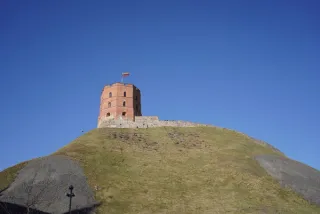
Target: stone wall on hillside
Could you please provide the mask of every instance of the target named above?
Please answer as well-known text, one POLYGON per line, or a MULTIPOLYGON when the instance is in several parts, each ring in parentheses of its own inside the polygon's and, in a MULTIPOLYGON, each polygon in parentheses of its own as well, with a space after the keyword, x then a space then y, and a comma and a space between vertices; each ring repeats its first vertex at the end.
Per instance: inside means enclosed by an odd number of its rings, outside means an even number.
POLYGON ((212 125, 208 125, 197 123, 185 121, 175 120, 161 120, 156 116, 136 116, 134 121, 133 121, 122 119, 117 120, 111 119, 100 120, 98 123, 98 128, 110 127, 111 128, 142 128, 161 127, 167 126, 174 127, 187 127, 206 126, 210 126, 212 125))

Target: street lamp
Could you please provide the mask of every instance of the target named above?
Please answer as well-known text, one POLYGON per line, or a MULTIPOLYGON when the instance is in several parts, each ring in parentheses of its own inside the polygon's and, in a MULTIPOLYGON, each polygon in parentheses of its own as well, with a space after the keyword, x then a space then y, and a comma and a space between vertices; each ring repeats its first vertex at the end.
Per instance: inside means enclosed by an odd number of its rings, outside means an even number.
POLYGON ((73 192, 74 187, 71 185, 69 187, 70 193, 67 193, 66 196, 70 198, 69 201, 69 214, 71 214, 71 209, 72 197, 75 197, 75 194, 73 192))

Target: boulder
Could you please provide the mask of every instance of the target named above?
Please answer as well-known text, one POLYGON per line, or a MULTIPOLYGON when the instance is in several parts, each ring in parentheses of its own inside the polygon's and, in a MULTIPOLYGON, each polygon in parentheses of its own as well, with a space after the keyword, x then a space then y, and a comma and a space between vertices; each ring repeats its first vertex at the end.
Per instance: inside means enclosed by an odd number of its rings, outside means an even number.
POLYGON ((70 184, 74 187, 73 191, 75 196, 72 198, 71 209, 80 213, 91 213, 97 204, 94 198, 93 192, 88 185, 83 171, 77 162, 65 156, 59 155, 55 155, 32 160, 22 169, 18 173, 13 183, 11 183, 9 187, 0 193, 0 202, 2 205, 0 209, 7 209, 11 214, 13 209, 19 210, 28 208, 33 211, 29 213, 46 213, 59 214, 69 212, 69 199, 66 194, 70 192, 69 188, 70 184))

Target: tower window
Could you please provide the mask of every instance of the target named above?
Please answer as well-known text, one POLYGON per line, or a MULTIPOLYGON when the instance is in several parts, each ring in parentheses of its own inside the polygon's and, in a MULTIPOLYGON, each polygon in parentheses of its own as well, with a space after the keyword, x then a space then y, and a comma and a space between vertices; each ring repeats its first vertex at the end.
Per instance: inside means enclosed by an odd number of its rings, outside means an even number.
POLYGON ((126 97, 126 93, 125 91, 123 96, 126 97))
POLYGON ((136 104, 136 110, 138 110, 138 104, 136 104))
POLYGON ((138 100, 138 96, 135 96, 135 100, 138 100))
POLYGON ((122 116, 126 116, 126 112, 122 112, 122 116))
POLYGON ((111 116, 110 115, 110 113, 107 113, 107 117, 111 116))
POLYGON ((126 106, 126 102, 124 100, 123 105, 124 108, 126 106))
POLYGON ((108 102, 108 108, 112 107, 111 106, 111 102, 108 102))
POLYGON ((112 96, 112 92, 109 92, 109 98, 113 97, 112 96))

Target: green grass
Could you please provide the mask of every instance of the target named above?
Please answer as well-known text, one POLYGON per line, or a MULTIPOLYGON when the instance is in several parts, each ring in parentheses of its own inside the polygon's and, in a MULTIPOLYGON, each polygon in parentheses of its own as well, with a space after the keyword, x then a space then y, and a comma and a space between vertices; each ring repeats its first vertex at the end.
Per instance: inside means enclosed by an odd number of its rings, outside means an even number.
POLYGON ((18 171, 23 168, 26 164, 28 162, 23 162, 21 163, 16 165, 8 168, 0 172, 0 191, 8 187, 10 183, 12 183, 16 176, 18 171))
MULTIPOLYGON (((265 146, 254 143, 248 136, 230 130, 210 127, 180 128, 162 127, 160 128, 138 129, 121 129, 103 128, 90 131, 72 142, 55 153, 69 156, 80 162, 87 176, 89 184, 94 190, 95 185, 99 188, 95 192, 96 199, 103 203, 98 209, 99 213, 129 214, 170 213, 184 214, 243 213, 307 213, 320 213, 320 208, 310 204, 292 191, 284 189, 265 172, 253 158, 257 154, 276 154, 280 156, 284 155, 265 146)), ((0 172, 0 180, 12 181, 16 172, 21 166, 0 172)))

